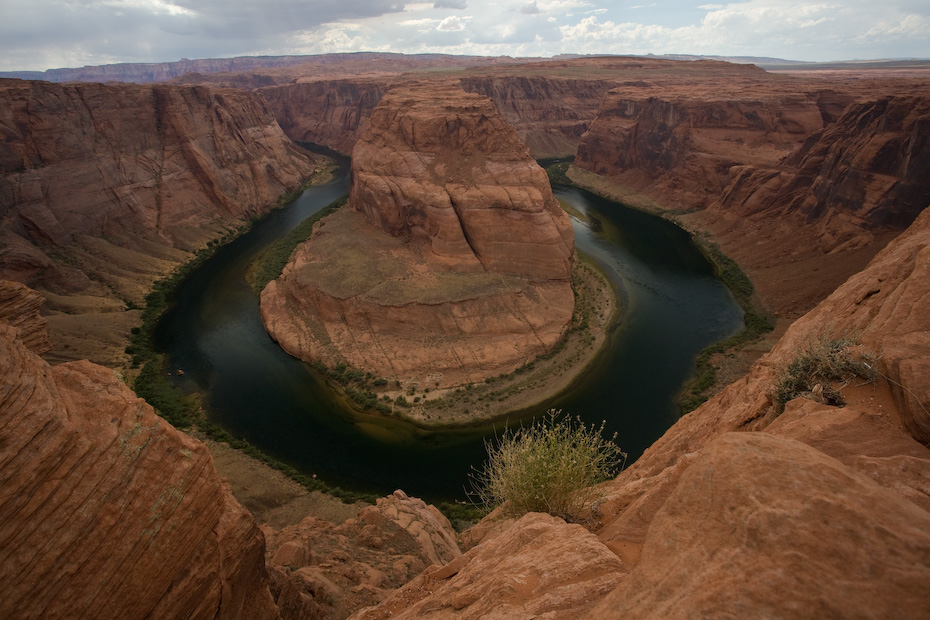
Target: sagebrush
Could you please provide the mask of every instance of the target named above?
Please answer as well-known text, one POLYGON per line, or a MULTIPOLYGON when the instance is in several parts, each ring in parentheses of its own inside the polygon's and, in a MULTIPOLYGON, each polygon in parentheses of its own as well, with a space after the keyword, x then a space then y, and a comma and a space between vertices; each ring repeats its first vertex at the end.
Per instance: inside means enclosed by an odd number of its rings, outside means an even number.
POLYGON ((604 424, 588 427, 578 417, 562 416, 560 411, 550 410, 543 419, 530 426, 507 432, 495 444, 486 442, 488 457, 483 469, 472 476, 477 497, 488 509, 501 505, 507 516, 518 516, 528 512, 545 512, 577 523, 598 495, 593 485, 619 474, 626 456, 615 443, 616 434, 610 438, 603 437, 604 424))
POLYGON ((847 336, 831 337, 822 335, 810 343, 804 350, 800 351, 785 365, 780 369, 772 390, 772 399, 778 411, 782 411, 786 403, 796 397, 813 393, 827 394, 820 399, 829 398, 832 404, 843 404, 842 397, 832 384, 839 382, 847 382, 857 379, 868 382, 875 381, 877 377, 876 364, 876 355, 863 347, 855 337, 847 336))

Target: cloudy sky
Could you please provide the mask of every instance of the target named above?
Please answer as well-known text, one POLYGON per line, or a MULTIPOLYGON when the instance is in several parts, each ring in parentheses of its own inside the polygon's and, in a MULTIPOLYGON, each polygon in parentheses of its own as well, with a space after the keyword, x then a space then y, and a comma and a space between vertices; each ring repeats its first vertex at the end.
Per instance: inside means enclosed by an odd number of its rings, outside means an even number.
POLYGON ((438 0, 427 2, 397 2, 393 0, 0 0, 0 70, 32 70, 123 62, 155 62, 194 58, 366 51, 527 56, 550 56, 562 53, 659 54, 674 53, 772 57, 815 61, 854 59, 930 57, 930 0, 825 0, 817 3, 792 0, 759 0, 714 4, 683 0, 438 0))

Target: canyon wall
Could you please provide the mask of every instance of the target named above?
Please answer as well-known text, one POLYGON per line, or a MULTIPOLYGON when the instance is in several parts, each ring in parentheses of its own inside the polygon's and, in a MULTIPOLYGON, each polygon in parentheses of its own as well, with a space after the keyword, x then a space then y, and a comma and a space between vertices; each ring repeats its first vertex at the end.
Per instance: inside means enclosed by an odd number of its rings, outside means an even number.
MULTIPOLYGON (((49 311, 67 313, 69 317, 103 312, 127 331, 139 318, 121 315, 127 305, 141 305, 153 282, 192 256, 190 252, 268 209, 282 193, 299 185, 317 168, 314 158, 287 139, 261 98, 247 92, 217 91, 199 87, 76 84, 64 85, 3 79, 0 83, 0 255, 0 277, 24 283, 47 295, 49 311)), ((116 364, 125 344, 109 344, 100 352, 97 335, 83 336, 95 326, 64 324, 82 321, 50 317, 58 360, 91 355, 98 361, 116 364)))
POLYGON ((478 544, 444 567, 427 570, 378 606, 358 611, 352 618, 517 618, 590 619, 728 617, 925 617, 930 611, 925 585, 930 577, 930 434, 930 388, 927 371, 930 347, 930 210, 925 210, 908 229, 877 255, 872 263, 790 327, 772 351, 762 357, 747 375, 680 420, 623 473, 601 486, 602 500, 586 521, 588 529, 546 515, 528 514, 515 521, 490 518, 470 536, 478 544), (862 346, 879 353, 876 383, 837 385, 848 403, 842 409, 822 403, 812 394, 789 401, 779 415, 771 397, 777 375, 802 349, 824 337, 841 337, 860 333, 862 346))
POLYGON ((350 154, 357 140, 367 128, 371 113, 393 80, 384 79, 353 78, 349 79, 309 81, 290 85, 264 88, 259 91, 267 101, 277 121, 288 137, 296 142, 305 142, 319 144, 344 154, 350 154))
MULTIPOLYGON (((116 378, 112 371, 85 361, 50 366, 29 349, 21 336, 41 329, 28 314, 11 321, 5 314, 0 320, 0 574, 0 616, 7 618, 145 618, 278 619, 264 564, 264 540, 252 517, 234 500, 225 483, 217 476, 210 454, 202 444, 175 430, 116 378)), ((22 302, 10 304, 26 308, 35 294, 6 283, 2 286, 22 302)))
POLYGON ((394 89, 380 101, 364 139, 354 147, 350 206, 319 224, 308 242, 299 248, 280 277, 262 292, 262 315, 269 332, 290 354, 334 366, 343 363, 388 379, 439 387, 470 383, 509 372, 551 348, 567 330, 574 308, 571 280, 574 240, 570 222, 552 195, 545 173, 487 98, 454 89, 454 84, 427 83, 394 89))
POLYGON ((622 199, 651 209, 674 212, 683 226, 709 233, 748 273, 777 316, 797 317, 863 267, 888 240, 905 228, 930 201, 930 187, 923 173, 929 162, 930 118, 924 80, 828 81, 734 72, 729 79, 722 75, 702 80, 686 80, 689 68, 685 62, 678 77, 620 86, 610 91, 578 148, 575 177, 622 199))

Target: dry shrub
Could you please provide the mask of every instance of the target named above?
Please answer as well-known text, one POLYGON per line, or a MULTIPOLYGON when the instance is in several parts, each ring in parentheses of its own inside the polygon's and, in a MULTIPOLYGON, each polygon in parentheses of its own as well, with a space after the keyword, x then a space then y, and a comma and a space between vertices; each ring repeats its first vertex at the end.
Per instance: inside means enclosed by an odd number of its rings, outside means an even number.
POLYGON ((772 390, 772 399, 779 413, 784 410, 785 403, 797 397, 813 394, 819 395, 818 399, 829 404, 843 405, 842 395, 831 385, 838 382, 847 382, 858 379, 870 382, 877 380, 876 355, 862 347, 856 338, 847 336, 833 337, 821 335, 803 350, 797 353, 791 361, 780 369, 772 390))
POLYGON ((604 422, 598 427, 587 427, 579 418, 561 417, 561 411, 549 410, 543 420, 535 422, 531 426, 508 432, 494 445, 487 443, 488 457, 483 469, 472 477, 478 499, 489 509, 502 504, 506 516, 518 516, 528 512, 545 512, 576 523, 597 497, 597 492, 593 485, 617 475, 626 456, 614 442, 616 435, 609 439, 602 437, 604 422))

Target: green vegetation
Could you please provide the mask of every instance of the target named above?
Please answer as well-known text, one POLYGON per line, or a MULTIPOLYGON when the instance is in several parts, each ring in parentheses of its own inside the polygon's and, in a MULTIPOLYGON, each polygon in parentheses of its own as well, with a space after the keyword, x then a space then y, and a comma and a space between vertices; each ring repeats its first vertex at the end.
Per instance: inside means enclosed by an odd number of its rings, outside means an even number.
POLYGON ((791 361, 780 369, 771 394, 777 412, 781 413, 788 401, 806 394, 813 394, 819 400, 828 404, 839 405, 845 404, 841 394, 831 384, 838 382, 848 382, 858 378, 868 382, 876 381, 878 375, 875 369, 876 357, 873 353, 864 349, 856 339, 846 336, 834 338, 822 335, 798 352, 791 361))
POLYGON ((604 423, 598 428, 585 426, 579 418, 561 417, 561 411, 549 410, 544 418, 529 427, 506 433, 496 446, 487 443, 488 459, 483 468, 473 476, 477 497, 487 509, 503 504, 504 513, 510 516, 518 516, 528 512, 546 512, 573 522, 582 519, 584 512, 597 498, 597 491, 592 485, 610 478, 618 473, 626 456, 614 443, 615 437, 608 439, 602 437, 604 423))
POLYGON ((348 196, 343 196, 306 219, 264 252, 253 264, 249 269, 248 280, 251 287, 258 293, 271 281, 279 276, 298 245, 308 239, 315 224, 323 218, 331 214, 347 203, 348 196))
POLYGON ((717 245, 707 240, 695 238, 696 245, 714 266, 716 275, 729 289, 738 303, 744 311, 744 329, 729 338, 706 347, 696 358, 696 374, 679 395, 678 403, 683 413, 690 412, 708 399, 707 391, 716 384, 716 369, 713 363, 714 356, 738 349, 758 339, 764 334, 773 330, 775 326, 773 318, 762 310, 754 296, 754 287, 751 281, 733 260, 724 254, 717 245))

